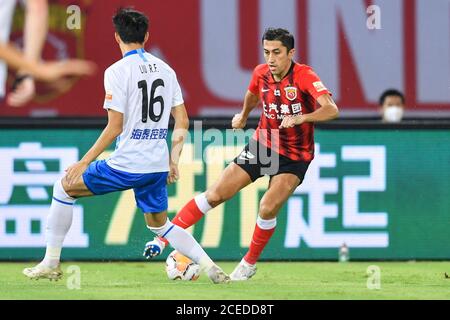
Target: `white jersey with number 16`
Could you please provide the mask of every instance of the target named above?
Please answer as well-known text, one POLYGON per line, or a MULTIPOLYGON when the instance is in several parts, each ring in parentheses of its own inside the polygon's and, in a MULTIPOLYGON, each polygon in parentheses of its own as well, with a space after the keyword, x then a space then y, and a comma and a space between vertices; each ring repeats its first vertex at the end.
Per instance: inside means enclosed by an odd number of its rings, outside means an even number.
POLYGON ((166 63, 141 49, 128 52, 123 58, 106 69, 104 77, 104 84, 106 93, 105 97, 104 108, 113 110, 123 113, 123 131, 117 139, 115 150, 107 160, 107 164, 115 169, 131 173, 145 173, 169 171, 169 153, 166 141, 171 108, 184 103, 180 87, 173 69, 166 63))

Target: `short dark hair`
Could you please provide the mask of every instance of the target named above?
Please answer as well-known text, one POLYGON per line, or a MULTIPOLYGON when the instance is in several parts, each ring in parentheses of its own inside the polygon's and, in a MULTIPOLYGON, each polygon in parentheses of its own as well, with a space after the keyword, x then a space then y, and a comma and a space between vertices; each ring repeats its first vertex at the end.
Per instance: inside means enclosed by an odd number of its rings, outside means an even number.
POLYGON ((148 29, 149 23, 149 19, 142 13, 133 9, 134 8, 119 8, 116 13, 113 17, 113 22, 115 30, 118 34, 124 43, 143 43, 148 29))
POLYGON ((287 48, 287 52, 294 48, 294 37, 288 30, 281 28, 267 28, 264 33, 262 39, 262 43, 265 40, 271 41, 276 40, 280 41, 284 47, 285 46, 287 48))
POLYGON ((396 89, 386 89, 381 95, 379 99, 379 104, 381 107, 384 103, 385 99, 389 96, 397 96, 401 98, 403 105, 405 102, 405 98, 403 94, 403 93, 396 89))

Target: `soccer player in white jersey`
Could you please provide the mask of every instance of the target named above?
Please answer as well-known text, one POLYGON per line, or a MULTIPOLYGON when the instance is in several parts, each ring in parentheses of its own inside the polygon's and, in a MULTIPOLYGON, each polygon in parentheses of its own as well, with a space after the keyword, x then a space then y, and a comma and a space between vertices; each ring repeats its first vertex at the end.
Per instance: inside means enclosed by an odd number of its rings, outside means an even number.
POLYGON ((43 278, 58 279, 63 275, 59 266, 63 240, 71 225, 73 204, 77 198, 130 189, 134 190, 137 206, 143 211, 148 228, 159 236, 164 236, 174 248, 200 265, 214 283, 228 282, 229 278, 211 259, 191 235, 183 229, 171 223, 167 217, 168 199, 166 184, 178 180, 178 161, 189 123, 180 88, 174 71, 163 61, 144 51, 144 45, 148 38, 148 18, 140 12, 130 9, 119 9, 113 19, 115 30, 115 38, 124 57, 105 70, 104 81, 106 94, 104 108, 108 110, 108 124, 96 142, 80 161, 68 168, 65 176, 54 185, 52 202, 46 228, 47 249, 43 261, 33 268, 24 269, 23 273, 30 278, 43 278), (166 140, 170 115, 174 117, 175 122, 170 157, 166 140), (116 138, 116 149, 107 160, 94 161, 116 138))

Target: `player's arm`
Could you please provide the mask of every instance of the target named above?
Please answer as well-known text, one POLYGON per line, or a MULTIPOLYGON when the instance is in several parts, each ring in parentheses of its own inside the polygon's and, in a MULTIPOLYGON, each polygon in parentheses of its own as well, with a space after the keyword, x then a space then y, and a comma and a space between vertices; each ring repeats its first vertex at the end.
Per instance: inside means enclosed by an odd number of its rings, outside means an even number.
POLYGON ((322 95, 317 98, 317 102, 319 103, 320 107, 315 110, 314 112, 297 116, 285 117, 282 122, 279 128, 289 128, 307 122, 319 122, 328 121, 337 118, 339 114, 339 111, 337 106, 330 95, 326 93, 322 95))
POLYGON ((27 59, 38 62, 41 58, 41 54, 47 34, 48 28, 48 0, 29 0, 26 4, 26 11, 24 35, 24 54, 27 59))
POLYGON ((37 64, 30 61, 25 58, 22 53, 15 48, 11 45, 6 43, 0 43, 0 60, 5 60, 6 64, 14 69, 18 69, 23 68, 30 72, 34 73, 38 72, 37 64))
POLYGON ((83 173, 91 162, 95 160, 121 133, 123 129, 123 113, 109 109, 108 110, 108 123, 107 125, 97 140, 94 144, 81 160, 68 168, 65 178, 69 186, 77 181, 78 179, 83 173))
POLYGON ((317 98, 317 102, 319 103, 320 107, 315 110, 314 112, 303 115, 304 119, 305 117, 304 122, 319 122, 332 120, 338 117, 339 113, 338 108, 332 98, 329 94, 323 94, 317 98))
MULTIPOLYGON (((47 34, 48 28, 48 4, 47 0, 30 0, 26 2, 25 24, 24 31, 24 47, 23 52, 26 59, 38 64, 41 58, 41 54, 47 34)), ((12 106, 21 106, 23 105, 32 99, 35 93, 35 86, 33 78, 28 75, 27 69, 20 69, 17 74, 13 87, 13 92, 10 93, 8 97, 8 104, 12 106)))
POLYGON ((248 89, 244 98, 243 108, 241 112, 241 113, 235 115, 232 120, 232 128, 235 129, 241 129, 245 127, 246 123, 246 122, 251 111, 257 106, 259 99, 259 97, 250 91, 248 89))
POLYGON ((36 78, 47 82, 55 81, 66 76, 80 76, 94 74, 96 67, 94 63, 82 60, 74 59, 64 61, 41 63, 36 63, 25 58, 22 53, 9 44, 0 44, 0 60, 4 60, 8 65, 14 69, 20 69, 24 70, 32 75, 36 78))
POLYGON ((167 181, 170 184, 176 182, 179 178, 179 174, 178 165, 182 150, 186 137, 189 126, 189 119, 186 111, 185 104, 180 104, 182 105, 174 106, 171 110, 171 114, 175 120, 174 129, 172 136, 170 158, 170 170, 167 181))

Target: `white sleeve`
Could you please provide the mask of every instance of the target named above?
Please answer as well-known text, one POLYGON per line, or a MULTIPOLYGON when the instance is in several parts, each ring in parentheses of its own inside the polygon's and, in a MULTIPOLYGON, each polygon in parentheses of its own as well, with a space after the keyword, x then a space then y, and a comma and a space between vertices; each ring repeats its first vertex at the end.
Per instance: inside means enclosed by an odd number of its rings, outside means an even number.
POLYGON ((172 107, 174 107, 183 104, 184 102, 180 86, 177 80, 176 74, 174 74, 173 81, 173 94, 172 107))
MULTIPOLYGON (((105 98, 103 108, 106 109, 111 109, 119 112, 124 113, 127 99, 125 90, 121 86, 118 78, 112 69, 106 69, 104 76, 105 98)), ((122 84, 126 83, 122 80, 122 84)))

